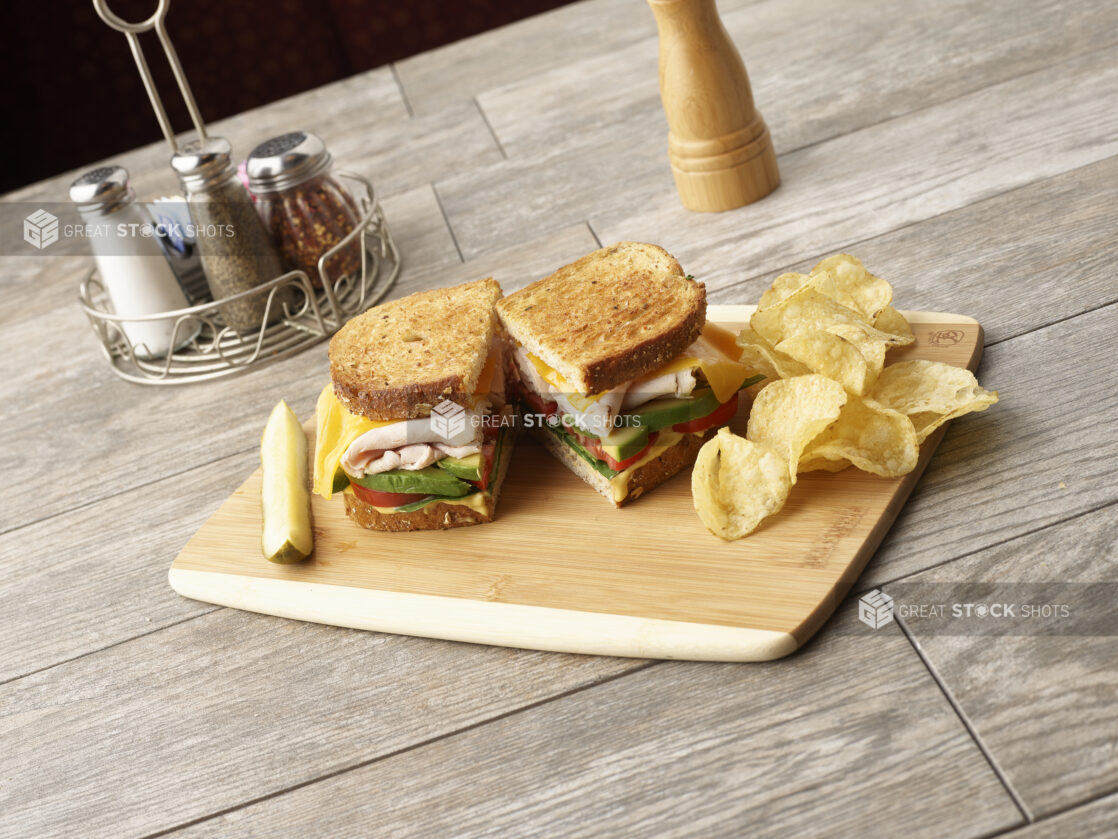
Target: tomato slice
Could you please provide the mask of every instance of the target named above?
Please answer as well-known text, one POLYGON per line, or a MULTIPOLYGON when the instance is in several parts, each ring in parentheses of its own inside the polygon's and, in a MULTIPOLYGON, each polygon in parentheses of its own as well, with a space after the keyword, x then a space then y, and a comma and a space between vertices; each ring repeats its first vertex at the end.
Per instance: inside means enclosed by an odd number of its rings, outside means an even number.
POLYGON ((350 484, 357 498, 368 504, 379 507, 397 507, 417 501, 427 497, 424 493, 397 493, 377 491, 366 488, 355 483, 350 484))
POLYGON ((482 467, 480 480, 476 481, 469 481, 483 491, 487 490, 492 474, 496 449, 497 445, 495 440, 491 441, 488 440, 483 443, 481 452, 482 456, 482 467))
POLYGON ((581 445, 589 452, 615 471, 623 471, 646 454, 659 436, 658 431, 650 434, 648 444, 638 452, 625 460, 617 461, 602 448, 599 438, 588 436, 572 431, 581 445))
POLYGON ((722 404, 708 415, 685 422, 677 424, 671 427, 675 432, 686 433, 704 431, 713 427, 719 427, 729 423, 738 410, 738 394, 735 393, 731 399, 722 404))
POLYGON ((521 384, 519 388, 521 394, 524 399, 528 403, 535 413, 543 414, 549 416, 557 411, 558 407, 557 403, 553 401, 545 402, 541 396, 525 385, 521 384))

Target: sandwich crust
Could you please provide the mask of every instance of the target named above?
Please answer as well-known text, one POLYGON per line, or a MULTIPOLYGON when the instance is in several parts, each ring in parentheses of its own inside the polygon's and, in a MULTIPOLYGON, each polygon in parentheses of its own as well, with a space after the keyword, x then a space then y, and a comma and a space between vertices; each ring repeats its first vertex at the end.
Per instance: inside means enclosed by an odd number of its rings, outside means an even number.
POLYGON ((350 491, 344 493, 344 505, 348 517, 358 525, 367 529, 390 532, 425 530, 441 530, 490 522, 495 519, 499 494, 508 470, 514 445, 511 436, 505 442, 498 468, 498 473, 490 485, 488 502, 484 513, 460 504, 435 502, 413 512, 382 512, 360 500, 350 491))
POLYGON ((453 287, 422 291, 375 307, 347 322, 331 339, 329 347, 330 370, 336 396, 353 413, 380 421, 410 419, 428 415, 432 407, 445 399, 468 407, 473 396, 497 326, 494 304, 501 296, 501 288, 492 277, 453 287))
POLYGON ((610 480, 592 467, 579 455, 557 437, 545 429, 534 429, 532 433, 544 444, 545 448, 571 471, 597 491, 618 508, 636 499, 693 464, 703 443, 712 438, 717 432, 716 428, 710 430, 703 435, 687 434, 677 444, 666 450, 658 457, 639 467, 630 475, 627 494, 620 502, 614 500, 610 480))
POLYGON ((622 242, 594 252, 497 302, 497 312, 510 336, 558 372, 583 394, 601 393, 656 368, 675 357, 698 337, 706 318, 706 286, 686 277, 678 262, 665 249, 645 243, 622 242))

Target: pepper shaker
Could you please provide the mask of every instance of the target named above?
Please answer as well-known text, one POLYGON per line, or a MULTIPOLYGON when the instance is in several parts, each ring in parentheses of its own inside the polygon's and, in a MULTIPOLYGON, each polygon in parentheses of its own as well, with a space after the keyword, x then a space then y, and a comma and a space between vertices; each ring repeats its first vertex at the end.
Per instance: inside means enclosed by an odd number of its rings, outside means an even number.
MULTIPOLYGON (((355 229, 362 216, 351 194, 331 175, 332 159, 322 139, 310 132, 296 131, 275 137, 260 144, 249 155, 246 166, 250 190, 256 198, 256 208, 279 249, 286 270, 303 270, 317 289, 323 286, 318 265, 320 258, 355 229)), ((358 272, 361 267, 361 241, 354 241, 324 263, 325 274, 333 279, 358 272)))
POLYGON ((659 77, 662 102, 669 127, 668 154, 681 203, 690 210, 715 212, 736 208, 763 198, 779 185, 779 171, 769 131, 755 106, 745 65, 722 23, 714 0, 648 0, 657 22, 659 37, 659 77))
MULTIPOLYGON (((151 217, 143 206, 137 203, 127 170, 119 166, 97 168, 78 177, 71 185, 69 193, 85 225, 100 275, 101 283, 117 315, 126 316, 148 315, 185 309, 188 302, 159 244, 151 217)), ((121 329, 137 357, 146 360, 159 358, 190 343, 198 334, 201 324, 194 318, 184 320, 176 327, 177 317, 156 320, 120 322, 121 329)))
MULTIPOLYGON (((278 254, 247 192, 237 176, 233 162, 231 143, 223 138, 210 137, 184 144, 172 158, 171 164, 180 177, 196 228, 198 248, 209 286, 216 301, 257 287, 280 276, 283 272, 278 254)), ((227 325, 241 333, 262 328, 268 295, 262 293, 219 305, 219 312, 227 325)), ((274 320, 283 316, 282 303, 290 299, 289 291, 276 292, 269 319, 274 320)))

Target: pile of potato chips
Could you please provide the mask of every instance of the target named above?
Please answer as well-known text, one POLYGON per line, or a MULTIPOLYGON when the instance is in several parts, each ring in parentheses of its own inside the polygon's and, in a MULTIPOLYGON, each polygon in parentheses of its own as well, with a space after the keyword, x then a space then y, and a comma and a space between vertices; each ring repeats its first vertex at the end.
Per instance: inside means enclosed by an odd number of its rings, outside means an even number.
POLYGON ((692 476, 693 501, 700 517, 711 533, 728 540, 744 537, 783 506, 799 473, 817 470, 838 471, 851 465, 884 477, 899 477, 916 468, 920 443, 944 422, 970 412, 984 410, 997 401, 997 393, 984 390, 970 371, 939 362, 909 361, 883 366, 888 349, 914 343, 914 334, 902 314, 891 306, 893 290, 889 283, 869 273, 855 256, 841 254, 824 259, 807 274, 783 274, 762 297, 749 325, 738 337, 742 360, 766 376, 752 407, 745 439, 724 428, 701 448, 692 476))

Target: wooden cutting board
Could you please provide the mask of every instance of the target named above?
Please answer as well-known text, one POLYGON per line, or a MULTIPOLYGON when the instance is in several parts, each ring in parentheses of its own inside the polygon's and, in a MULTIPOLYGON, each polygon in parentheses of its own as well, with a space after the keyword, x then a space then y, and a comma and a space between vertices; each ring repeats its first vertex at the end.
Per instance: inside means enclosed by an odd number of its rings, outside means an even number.
MULTIPOLYGON (((346 519, 340 497, 329 501, 313 496, 316 553, 302 565, 284 566, 266 562, 260 552, 260 471, 254 472, 191 539, 169 569, 171 587, 184 596, 251 611, 354 628, 533 649, 639 657, 741 661, 774 659, 789 654, 807 641, 836 608, 878 546, 931 457, 943 434, 942 428, 925 441, 917 469, 901 479, 882 479, 851 468, 839 473, 802 474, 783 510, 742 541, 726 543, 707 533, 692 507, 689 469, 619 511, 524 435, 515 451, 494 523, 445 531, 382 533, 363 530, 346 519)), ((905 312, 917 337, 916 345, 891 352, 887 363, 907 358, 931 359, 976 369, 982 350, 982 329, 974 319, 952 314, 905 312)), ((710 306, 708 317, 737 331, 748 321, 752 306, 710 306)), ((732 427, 744 434, 745 416, 738 416, 732 427)))

